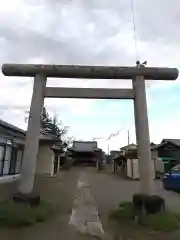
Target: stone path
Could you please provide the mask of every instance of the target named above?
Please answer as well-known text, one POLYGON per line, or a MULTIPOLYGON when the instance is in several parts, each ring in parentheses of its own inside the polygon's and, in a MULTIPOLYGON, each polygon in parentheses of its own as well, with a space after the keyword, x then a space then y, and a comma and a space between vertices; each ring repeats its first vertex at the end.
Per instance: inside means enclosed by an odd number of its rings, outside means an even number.
POLYGON ((104 237, 104 231, 101 223, 99 217, 97 209, 95 205, 95 202, 93 197, 90 191, 90 184, 88 180, 87 174, 85 172, 81 172, 78 180, 77 189, 77 193, 73 206, 72 213, 70 217, 70 224, 72 225, 81 233, 91 236, 99 237, 101 239, 105 238, 104 237))

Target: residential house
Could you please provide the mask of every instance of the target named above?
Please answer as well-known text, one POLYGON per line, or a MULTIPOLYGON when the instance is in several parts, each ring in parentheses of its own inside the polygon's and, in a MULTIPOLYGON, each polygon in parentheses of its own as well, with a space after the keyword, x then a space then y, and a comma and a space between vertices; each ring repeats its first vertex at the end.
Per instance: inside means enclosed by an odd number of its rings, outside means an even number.
MULTIPOLYGON (((21 170, 22 159, 26 134, 27 132, 17 127, 2 120, 0 120, 0 177, 7 176, 13 176, 19 174, 21 170)), ((55 137, 51 135, 44 132, 41 132, 39 140, 39 150, 37 158, 37 162, 36 173, 39 174, 53 174, 57 172, 60 152, 61 149, 55 137)))
POLYGON ((125 146, 120 148, 120 154, 124 156, 128 154, 129 155, 134 155, 134 153, 136 157, 137 155, 137 145, 132 143, 133 144, 129 144, 125 146))
MULTIPOLYGON (((117 157, 114 160, 119 167, 122 172, 122 174, 130 178, 135 179, 139 179, 139 172, 138 159, 137 146, 136 144, 131 144, 121 148, 121 154, 117 157)), ((164 172, 164 163, 157 157, 152 157, 152 159, 150 167, 151 175, 152 173, 153 178, 159 177, 159 174, 163 174, 164 172)), ((156 145, 151 143, 151 147, 156 147, 154 146, 156 145)))
POLYGON ((111 150, 110 152, 111 158, 113 158, 119 155, 120 153, 120 151, 118 150, 111 150))
POLYGON ((164 162, 165 169, 165 172, 169 171, 172 167, 179 163, 180 163, 180 139, 163 139, 160 144, 158 144, 152 147, 152 157, 155 158, 157 157, 162 159, 161 160, 164 162))
MULTIPOLYGON (((160 144, 150 143, 151 147, 152 165, 152 174, 157 177, 168 171, 174 166, 179 163, 180 163, 180 139, 163 139, 160 144)), ((124 170, 128 176, 129 176, 133 178, 138 178, 139 176, 138 164, 137 147, 135 144, 132 144, 121 148, 121 154, 124 158, 120 157, 116 159, 117 163, 121 164, 123 160, 125 162, 124 166, 124 170)))
POLYGON ((61 142, 57 140, 55 136, 44 132, 41 132, 39 142, 39 149, 37 157, 36 174, 46 174, 55 175, 59 172, 60 168, 60 160, 62 152, 61 149, 61 142))

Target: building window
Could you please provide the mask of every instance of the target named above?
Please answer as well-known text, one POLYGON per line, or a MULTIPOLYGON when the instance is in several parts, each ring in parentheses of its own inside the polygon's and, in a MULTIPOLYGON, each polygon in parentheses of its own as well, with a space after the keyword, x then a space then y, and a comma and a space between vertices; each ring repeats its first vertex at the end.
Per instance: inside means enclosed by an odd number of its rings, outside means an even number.
POLYGON ((12 146, 8 145, 6 145, 5 152, 4 164, 3 169, 3 175, 5 175, 9 174, 10 168, 11 158, 12 146))
POLYGON ((18 149, 17 154, 16 165, 15 169, 15 173, 20 173, 22 160, 23 152, 21 149, 18 149))
POLYGON ((17 148, 13 147, 12 146, 11 160, 10 168, 10 172, 8 173, 13 174, 15 173, 16 164, 17 154, 17 148))
POLYGON ((12 174, 16 174, 20 173, 20 171, 22 160, 23 150, 17 146, 12 148, 11 158, 10 169, 9 173, 12 174))
POLYGON ((0 176, 2 173, 3 164, 4 156, 4 146, 0 146, 0 176))
POLYGON ((5 138, 2 138, 0 144, 0 176, 12 174, 16 174, 20 173, 21 164, 22 162, 23 150, 24 148, 22 144, 17 144, 17 143, 5 138))

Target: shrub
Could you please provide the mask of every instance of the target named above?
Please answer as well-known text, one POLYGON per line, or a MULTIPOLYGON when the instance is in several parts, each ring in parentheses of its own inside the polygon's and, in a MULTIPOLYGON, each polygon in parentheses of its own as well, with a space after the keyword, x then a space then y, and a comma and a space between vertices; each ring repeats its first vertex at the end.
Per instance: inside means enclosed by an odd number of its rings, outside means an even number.
MULTIPOLYGON (((174 213, 167 210, 163 211, 165 212, 161 212, 154 214, 142 214, 139 216, 139 220, 138 224, 142 226, 150 228, 154 230, 161 231, 174 231, 180 229, 180 215, 174 213)), ((136 211, 135 211, 133 202, 124 202, 120 203, 117 209, 110 212, 109 217, 109 219, 113 219, 120 222, 125 221, 133 222, 133 221, 136 211)))
POLYGON ((133 219, 134 213, 133 203, 131 202, 123 202, 119 204, 118 209, 111 211, 110 215, 109 213, 109 217, 110 219, 123 220, 128 220, 133 219))
POLYGON ((161 231, 172 231, 180 229, 180 223, 179 216, 170 212, 166 211, 163 213, 151 214, 146 216, 142 216, 140 222, 143 226, 145 226, 153 228, 154 230, 161 231))
POLYGON ((45 221, 54 211, 52 206, 51 203, 43 201, 36 207, 33 207, 33 208, 28 205, 15 203, 11 201, 5 201, 0 203, 0 227, 21 227, 31 225, 36 223, 37 222, 45 221))

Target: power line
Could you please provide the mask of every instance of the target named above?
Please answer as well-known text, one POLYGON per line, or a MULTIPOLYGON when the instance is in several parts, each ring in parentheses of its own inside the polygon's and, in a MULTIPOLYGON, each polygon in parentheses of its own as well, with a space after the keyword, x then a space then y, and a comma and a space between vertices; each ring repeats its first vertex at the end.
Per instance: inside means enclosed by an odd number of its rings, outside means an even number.
MULTIPOLYGON (((23 105, 12 106, 14 105, 1 105, 0 103, 0 111, 11 111, 16 110, 25 111, 29 111, 30 107, 29 105, 21 106, 23 105)), ((44 106, 49 110, 55 112, 56 112, 55 108, 51 106, 44 106)))
POLYGON ((104 137, 96 137, 92 138, 93 141, 98 140, 104 139, 104 137))
POLYGON ((134 41, 135 55, 135 61, 138 61, 138 56, 137 41, 137 36, 136 29, 135 14, 135 6, 134 1, 136 0, 131 0, 131 7, 132 15, 133 29, 134 41))
POLYGON ((126 128, 123 128, 119 130, 114 133, 112 133, 109 135, 110 136, 106 138, 107 141, 111 139, 113 137, 118 136, 121 131, 125 129, 126 128))

